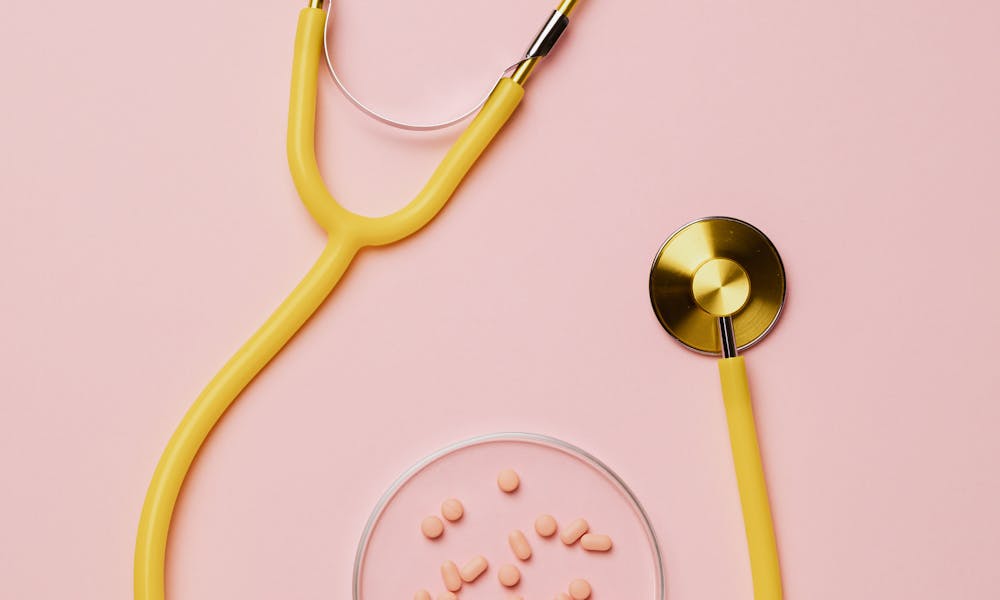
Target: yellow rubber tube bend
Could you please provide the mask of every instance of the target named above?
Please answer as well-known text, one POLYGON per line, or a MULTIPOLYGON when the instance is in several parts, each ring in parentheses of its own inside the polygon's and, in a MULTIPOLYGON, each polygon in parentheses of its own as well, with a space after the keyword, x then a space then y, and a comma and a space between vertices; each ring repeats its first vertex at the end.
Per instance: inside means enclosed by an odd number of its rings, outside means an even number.
POLYGON ((756 430, 744 360, 739 356, 720 360, 719 367, 734 462, 746 531, 755 600, 782 600, 782 584, 774 528, 756 430))
POLYGON ((330 195, 319 172, 314 149, 314 135, 317 80, 322 49, 325 14, 320 8, 306 8, 300 13, 295 44, 288 129, 288 160, 293 180, 306 207, 328 234, 328 243, 318 260, 290 295, 214 377, 193 404, 170 439, 154 473, 144 503, 137 536, 134 569, 134 597, 138 600, 164 600, 164 566, 171 516, 183 482, 197 452, 219 419, 260 370, 277 354, 329 295, 359 250, 367 246, 383 245, 398 241, 419 230, 439 212, 486 147, 511 116, 525 93, 522 87, 508 78, 501 81, 479 114, 457 140, 416 198, 398 212, 379 218, 362 217, 343 209, 330 195))

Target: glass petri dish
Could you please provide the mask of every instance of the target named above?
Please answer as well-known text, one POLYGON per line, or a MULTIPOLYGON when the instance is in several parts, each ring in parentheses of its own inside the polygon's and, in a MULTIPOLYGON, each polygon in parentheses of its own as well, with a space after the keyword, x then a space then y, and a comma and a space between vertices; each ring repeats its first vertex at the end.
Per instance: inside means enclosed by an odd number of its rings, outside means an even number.
POLYGON ((571 580, 582 577, 592 583, 594 600, 618 597, 657 600, 664 599, 664 578, 661 554, 654 530, 644 509, 623 480, 598 459, 572 444, 544 435, 527 433, 496 433, 459 442, 431 454, 403 473, 380 498, 367 522, 358 546, 353 573, 353 599, 358 600, 385 600, 412 597, 417 590, 426 589, 435 597, 444 590, 439 567, 448 559, 460 566, 480 554, 490 563, 487 572, 473 582, 462 585, 461 600, 491 600, 511 591, 525 597, 551 597, 566 590, 571 580), (587 552, 578 545, 566 546, 555 536, 544 539, 534 531, 534 519, 541 514, 552 514, 561 526, 577 518, 586 518, 593 532, 609 534, 615 542, 610 553, 587 552), (440 503, 449 498, 458 498, 466 508, 463 518, 453 523, 445 521, 445 532, 438 540, 428 540, 420 533, 420 523, 425 516, 440 516, 440 503), (516 528, 526 533, 533 555, 528 561, 518 561, 508 546, 507 535, 516 528), (518 471, 522 483, 517 491, 508 495, 497 489, 496 476, 505 467, 518 471), (505 590, 497 580, 496 573, 502 564, 514 564, 522 573, 521 583, 512 590, 505 590))

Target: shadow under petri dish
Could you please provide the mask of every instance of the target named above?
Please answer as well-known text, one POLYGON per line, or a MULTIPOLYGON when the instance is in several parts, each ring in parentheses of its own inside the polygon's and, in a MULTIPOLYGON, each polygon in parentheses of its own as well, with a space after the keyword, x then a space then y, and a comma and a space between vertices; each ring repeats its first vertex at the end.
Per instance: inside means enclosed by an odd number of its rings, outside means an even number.
POLYGON ((489 569, 474 582, 464 584, 459 594, 462 600, 492 600, 514 594, 530 598, 550 598, 567 590, 570 580, 585 578, 593 585, 593 600, 621 598, 661 600, 664 595, 662 563, 657 540, 645 512, 626 485, 604 464, 575 446, 547 436, 523 433, 502 433, 475 438, 446 447, 414 465, 395 482, 376 505, 360 541, 354 566, 354 600, 394 600, 410 598, 423 588, 436 598, 444 589, 439 567, 449 559, 460 567, 478 554, 488 559, 489 569), (544 539, 534 531, 534 520, 541 514, 552 514, 561 527, 578 518, 587 519, 592 532, 610 535, 615 543, 608 553, 586 552, 579 543, 566 547, 557 535, 544 539), (445 522, 445 533, 436 540, 428 540, 420 532, 420 520, 429 515, 440 516, 440 504, 448 498, 458 498, 466 508, 463 518, 453 523, 445 522), (526 561, 517 560, 507 542, 508 534, 517 528, 524 532, 532 548, 532 557, 526 561), (516 493, 506 494, 497 487, 497 474, 507 467, 519 473, 522 482, 516 493), (517 565, 522 575, 520 584, 512 589, 502 587, 496 575, 503 564, 517 565))

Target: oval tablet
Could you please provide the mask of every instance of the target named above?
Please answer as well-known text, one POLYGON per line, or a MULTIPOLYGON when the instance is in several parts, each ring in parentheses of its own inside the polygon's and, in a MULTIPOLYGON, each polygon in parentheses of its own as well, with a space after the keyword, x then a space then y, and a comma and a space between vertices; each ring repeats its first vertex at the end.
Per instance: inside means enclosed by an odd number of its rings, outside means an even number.
POLYGON ((570 583, 569 590, 569 594, 573 600, 585 600, 591 596, 592 589, 591 588, 590 583, 583 579, 575 579, 570 583))
POLYGON ((437 539, 443 534, 444 528, 443 522, 437 516, 427 516, 421 523, 420 528, 423 535, 429 539, 437 539))
POLYGON ((488 567, 488 561, 482 556, 476 556, 463 566, 460 571, 460 575, 463 581, 468 582, 472 582, 478 578, 488 567))
POLYGON ((521 576, 519 571, 515 565, 506 564, 499 568, 498 577, 501 584, 506 587, 514 587, 519 583, 521 576))
POLYGON ((567 593, 561 592, 554 597, 554 600, 571 600, 570 596, 567 593))
POLYGON ((437 597, 437 600, 456 600, 459 598, 455 593, 448 591, 440 593, 437 597))
POLYGON ((562 532, 560 536, 561 541, 567 545, 572 545, 582 537, 589 529, 589 525, 585 520, 581 518, 570 523, 562 532))
POLYGON ((612 539, 608 535, 588 533, 583 535, 580 541, 581 545, 585 550, 599 552, 608 552, 612 547, 612 539))
POLYGON ((462 586, 462 581, 458 567, 454 562, 449 560, 442 564, 441 571, 442 579, 447 590, 451 592, 456 592, 460 590, 462 586))
POLYGON ((555 534, 558 528, 557 522, 553 516, 545 514, 538 517, 535 521, 534 527, 536 532, 542 537, 550 537, 555 534))
POLYGON ((510 547, 517 558, 523 561, 528 560, 532 554, 531 548, 524 534, 519 530, 514 530, 509 534, 508 539, 510 547))
POLYGON ((464 514, 464 507, 459 500, 452 498, 443 502, 441 506, 441 514, 448 521, 453 522, 461 519, 464 514))
POLYGON ((426 590, 420 590, 414 594, 414 600, 432 600, 431 594, 426 590))
POLYGON ((518 489, 520 482, 518 474, 512 469, 507 468, 501 471, 498 476, 497 483, 501 490, 506 493, 512 493, 518 489))

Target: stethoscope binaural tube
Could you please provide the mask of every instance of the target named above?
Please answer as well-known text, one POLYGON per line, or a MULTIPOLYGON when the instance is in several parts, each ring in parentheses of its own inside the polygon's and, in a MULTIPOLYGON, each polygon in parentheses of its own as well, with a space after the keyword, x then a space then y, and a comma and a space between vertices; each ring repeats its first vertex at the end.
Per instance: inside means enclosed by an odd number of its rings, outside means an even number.
POLYGON ((316 161, 314 141, 317 81, 323 45, 325 18, 321 0, 313 0, 299 15, 292 72, 287 144, 289 166, 297 191, 312 216, 328 234, 328 243, 310 271, 260 328, 219 371, 194 402, 171 437, 159 461, 146 494, 137 535, 134 568, 134 597, 138 600, 164 600, 165 560, 170 523, 176 501, 193 459, 215 425, 241 392, 307 321, 335 287, 357 253, 364 247, 390 244, 415 233, 435 217, 522 100, 529 68, 500 81, 477 116, 453 145, 420 193, 404 208, 388 216, 373 218, 351 213, 336 202, 324 184, 316 161))
POLYGON ((441 209, 478 158, 516 109, 524 94, 524 88, 508 77, 500 81, 480 112, 450 149, 425 186, 410 203, 395 213, 381 217, 365 217, 344 209, 330 194, 322 179, 316 160, 314 141, 317 79, 323 36, 323 10, 306 8, 300 13, 296 47, 296 58, 293 68, 287 144, 289 167, 301 199, 315 220, 332 236, 345 239, 348 248, 353 247, 355 251, 363 247, 390 244, 413 234, 429 222, 441 209))

